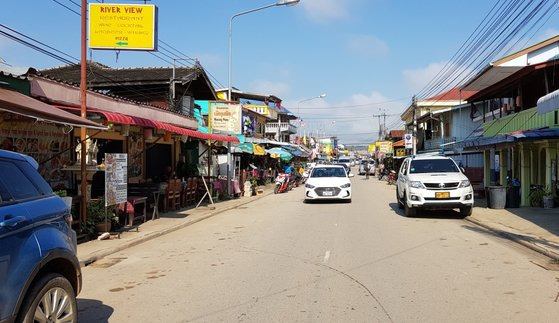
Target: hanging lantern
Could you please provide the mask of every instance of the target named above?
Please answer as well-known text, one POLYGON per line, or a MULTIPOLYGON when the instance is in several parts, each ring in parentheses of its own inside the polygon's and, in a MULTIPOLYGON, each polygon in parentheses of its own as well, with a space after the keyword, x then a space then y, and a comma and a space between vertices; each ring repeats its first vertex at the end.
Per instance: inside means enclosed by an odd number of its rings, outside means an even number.
POLYGON ((171 139, 171 133, 167 132, 164 134, 164 140, 167 141, 171 139))
POLYGON ((153 129, 151 128, 145 128, 144 131, 144 139, 149 140, 153 138, 153 129))

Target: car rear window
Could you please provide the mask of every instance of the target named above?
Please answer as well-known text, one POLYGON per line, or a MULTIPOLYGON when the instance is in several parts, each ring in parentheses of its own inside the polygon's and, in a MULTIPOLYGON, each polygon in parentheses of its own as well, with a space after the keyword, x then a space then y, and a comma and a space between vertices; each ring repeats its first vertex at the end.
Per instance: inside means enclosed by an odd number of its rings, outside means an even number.
POLYGON ((426 159, 424 160, 412 160, 410 167, 409 174, 417 173, 441 173, 460 172, 453 161, 449 159, 426 159))

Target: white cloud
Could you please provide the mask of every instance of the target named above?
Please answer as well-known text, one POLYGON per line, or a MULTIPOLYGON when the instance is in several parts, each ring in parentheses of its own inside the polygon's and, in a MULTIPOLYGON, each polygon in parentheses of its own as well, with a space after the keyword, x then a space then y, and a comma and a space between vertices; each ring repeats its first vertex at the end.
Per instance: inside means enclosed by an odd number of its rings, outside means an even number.
MULTIPOLYGON (((355 94, 351 95, 346 99, 336 102, 329 101, 327 96, 325 99, 317 99, 306 101, 300 105, 300 115, 306 125, 301 129, 306 132, 316 134, 317 129, 320 134, 324 133, 327 135, 337 135, 341 143, 372 143, 378 136, 378 118, 372 116, 384 113, 390 116, 386 116, 386 126, 397 125, 399 120, 399 115, 402 109, 402 102, 387 102, 391 100, 377 91, 373 91, 367 94, 355 94)), ((298 114, 298 110, 297 106, 298 102, 306 98, 305 98, 284 103, 294 114, 298 114)), ((383 118, 380 122, 384 122, 383 118)))
POLYGON ((17 66, 6 65, 2 63, 2 59, 0 57, 0 71, 2 71, 6 73, 14 74, 15 75, 19 75, 23 74, 27 71, 29 67, 17 66))
POLYGON ((403 70, 402 72, 405 82, 409 88, 411 90, 416 93, 424 88, 439 72, 445 66, 446 62, 436 62, 428 65, 427 67, 416 69, 403 70))
POLYGON ((256 93, 274 95, 280 98, 287 96, 290 92, 290 88, 289 84, 282 82, 277 82, 266 80, 255 80, 250 83, 248 91, 256 93))
POLYGON ((299 4, 306 10, 306 15, 312 20, 319 22, 324 22, 332 20, 345 19, 350 16, 349 11, 349 7, 352 1, 353 0, 304 0, 299 4))
POLYGON ((389 52, 389 48, 387 44, 383 41, 375 36, 367 35, 358 35, 356 36, 352 36, 348 41, 347 45, 351 52, 358 56, 365 57, 373 57, 386 54, 389 52))
POLYGON ((559 30, 554 28, 550 28, 546 30, 545 30, 540 37, 542 41, 556 36, 559 35, 559 30))

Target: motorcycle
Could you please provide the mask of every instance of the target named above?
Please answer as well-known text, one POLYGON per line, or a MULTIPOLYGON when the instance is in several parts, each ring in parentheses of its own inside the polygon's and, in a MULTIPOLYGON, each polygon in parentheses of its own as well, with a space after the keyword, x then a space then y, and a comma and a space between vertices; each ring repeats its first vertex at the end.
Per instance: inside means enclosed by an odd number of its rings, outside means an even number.
POLYGON ((282 193, 288 191, 292 188, 290 184, 290 177, 292 177, 288 174, 283 173, 279 173, 275 179, 275 183, 274 194, 282 193))
POLYGON ((387 180, 387 184, 390 185, 394 185, 396 182, 396 172, 393 170, 391 170, 388 176, 387 180))

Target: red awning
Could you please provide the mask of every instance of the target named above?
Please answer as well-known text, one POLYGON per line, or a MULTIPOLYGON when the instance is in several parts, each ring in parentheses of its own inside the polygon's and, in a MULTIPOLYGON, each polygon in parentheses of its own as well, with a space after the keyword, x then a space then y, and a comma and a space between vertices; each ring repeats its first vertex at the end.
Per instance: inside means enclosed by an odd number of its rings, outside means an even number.
MULTIPOLYGON (((96 109, 88 109, 88 112, 101 114, 106 118, 108 122, 122 124, 137 125, 143 127, 157 128, 160 129, 177 134, 184 135, 200 139, 217 141, 228 142, 240 142, 237 137, 215 134, 210 134, 201 132, 191 129, 181 127, 162 122, 149 120, 139 117, 130 116, 118 113, 105 111, 96 109)), ((79 108, 62 106, 55 106, 62 109, 78 111, 80 110, 79 108)))
POLYGON ((0 109, 11 113, 56 123, 64 124, 77 127, 82 127, 98 129, 107 129, 102 125, 97 123, 80 117, 70 113, 57 109, 50 105, 23 94, 12 90, 0 88, 0 109))

